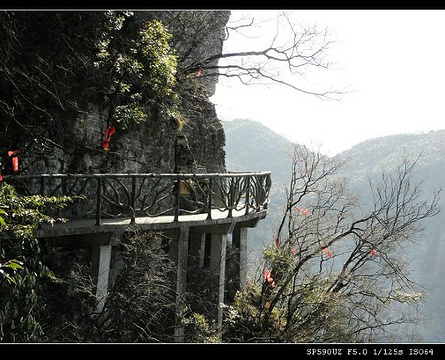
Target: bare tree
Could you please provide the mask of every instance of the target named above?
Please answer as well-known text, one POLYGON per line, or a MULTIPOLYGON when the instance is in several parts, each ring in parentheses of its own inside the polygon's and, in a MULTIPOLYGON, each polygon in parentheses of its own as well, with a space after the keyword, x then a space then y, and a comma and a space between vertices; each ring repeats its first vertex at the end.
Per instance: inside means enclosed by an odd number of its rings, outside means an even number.
MULTIPOLYGON (((225 41, 236 36, 236 40, 240 39, 243 44, 248 44, 246 48, 234 50, 224 50, 218 53, 203 54, 194 57, 184 65, 183 72, 192 72, 202 69, 202 77, 213 76, 219 76, 238 79, 242 83, 246 85, 259 84, 274 84, 289 87, 299 92, 315 96, 324 99, 337 99, 344 92, 338 89, 330 89, 322 90, 311 87, 307 80, 308 73, 312 70, 329 69, 331 65, 327 60, 327 51, 334 42, 330 37, 328 29, 319 30, 316 25, 306 26, 294 22, 289 14, 285 12, 277 12, 276 19, 271 18, 267 22, 250 17, 229 21, 226 27, 226 34, 225 41), (256 43, 257 38, 262 38, 261 44, 256 43)), ((207 40, 205 34, 209 30, 201 25, 199 29, 193 32, 193 39, 207 40)), ((215 16, 214 12, 204 12, 192 15, 204 17, 215 16)), ((196 18, 194 24, 211 24, 216 22, 208 21, 196 22, 196 18)), ((193 14, 187 14, 188 18, 193 14)))
MULTIPOLYGON (((370 207, 360 203, 360 198, 349 191, 347 180, 338 174, 343 162, 336 158, 331 158, 298 145, 292 151, 292 175, 288 190, 288 199, 274 244, 263 251, 265 260, 261 291, 257 293, 255 315, 246 316, 245 310, 236 310, 238 320, 250 318, 252 332, 243 335, 246 342, 255 339, 271 341, 336 342, 367 341, 379 341, 394 324, 404 324, 415 320, 415 308, 422 296, 420 286, 411 280, 403 255, 403 249, 422 229, 422 221, 438 214, 438 191, 429 200, 425 200, 420 183, 413 182, 413 173, 417 160, 403 160, 393 173, 383 173, 379 183, 368 182, 374 198, 370 207)), ((251 293, 238 295, 246 301, 253 298, 251 293)))

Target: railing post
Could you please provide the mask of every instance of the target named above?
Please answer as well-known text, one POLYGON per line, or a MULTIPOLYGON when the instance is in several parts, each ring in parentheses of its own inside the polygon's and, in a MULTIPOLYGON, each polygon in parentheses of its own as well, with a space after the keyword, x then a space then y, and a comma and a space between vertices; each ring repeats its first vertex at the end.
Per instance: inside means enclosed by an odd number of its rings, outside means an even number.
POLYGON ((213 180, 213 176, 210 176, 209 179, 208 188, 209 192, 208 197, 208 214, 207 218, 208 220, 212 219, 212 213, 211 215, 212 209, 212 196, 213 180))
POLYGON ((132 176, 132 181, 131 200, 130 208, 131 214, 131 223, 134 224, 135 224, 135 220, 136 214, 135 215, 136 191, 136 177, 134 176, 132 176))
POLYGON ((100 226, 101 224, 101 220, 102 200, 102 179, 99 175, 99 177, 97 177, 98 184, 97 189, 97 194, 96 213, 96 226, 100 226))
POLYGON ((179 208, 180 204, 181 188, 181 177, 179 174, 177 177, 176 190, 176 194, 174 208, 174 220, 176 223, 179 219, 179 208))
POLYGON ((266 174, 265 177, 265 179, 263 187, 264 187, 263 202, 262 204, 265 209, 267 209, 268 208, 269 196, 271 185, 271 178, 270 174, 266 174))
POLYGON ((250 192, 250 175, 246 176, 246 203, 245 214, 247 215, 249 212, 250 193, 250 192))
POLYGON ((229 208, 228 217, 231 218, 233 214, 232 213, 233 209, 234 195, 234 178, 233 175, 230 179, 229 198, 229 208))

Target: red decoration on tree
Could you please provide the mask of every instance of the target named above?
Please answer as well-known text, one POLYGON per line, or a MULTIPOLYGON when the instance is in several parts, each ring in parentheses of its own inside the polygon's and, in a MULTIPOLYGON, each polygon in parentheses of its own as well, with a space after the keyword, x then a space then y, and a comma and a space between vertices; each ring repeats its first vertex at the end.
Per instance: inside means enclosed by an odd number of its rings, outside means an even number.
POLYGON ((202 75, 202 69, 203 68, 199 67, 196 73, 196 77, 201 77, 202 75))
POLYGON ((378 252, 374 249, 373 248, 370 252, 371 255, 378 255, 378 252))
POLYGON ((273 289, 276 285, 274 280, 272 276, 270 271, 267 269, 265 269, 264 274, 264 278, 269 284, 273 289))
POLYGON ((101 143, 102 147, 105 151, 109 151, 109 143, 111 139, 111 137, 115 132, 115 127, 113 126, 108 126, 105 132, 105 138, 103 142, 101 143))
POLYGON ((303 216, 306 216, 308 212, 308 209, 303 210, 303 214, 302 212, 303 216))
POLYGON ((17 150, 12 151, 8 151, 8 157, 12 157, 12 161, 13 171, 16 172, 19 170, 19 160, 17 155, 19 152, 18 148, 17 150))
POLYGON ((279 240, 278 236, 275 240, 275 244, 278 249, 279 246, 279 240))
POLYGON ((323 250, 326 254, 328 258, 332 258, 333 254, 332 256, 332 252, 327 248, 324 248, 323 250))
POLYGON ((19 152, 18 148, 17 150, 12 151, 8 151, 8 157, 14 156, 18 154, 19 152))
POLYGON ((0 183, 3 179, 3 178, 1 174, 0 175, 0 183))
POLYGON ((12 157, 12 159, 13 171, 16 172, 19 170, 19 160, 17 156, 16 156, 12 157))

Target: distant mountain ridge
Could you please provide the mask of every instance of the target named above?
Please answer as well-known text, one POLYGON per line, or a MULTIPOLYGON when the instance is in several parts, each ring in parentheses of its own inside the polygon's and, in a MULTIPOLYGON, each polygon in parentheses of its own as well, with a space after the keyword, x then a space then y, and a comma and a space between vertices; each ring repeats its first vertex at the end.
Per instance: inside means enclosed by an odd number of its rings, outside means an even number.
POLYGON ((366 140, 339 154, 341 158, 349 159, 350 164, 350 169, 354 169, 358 172, 368 171, 381 171, 382 167, 387 168, 396 165, 402 156, 406 155, 411 158, 420 157, 417 166, 417 170, 424 172, 422 176, 426 178, 433 179, 439 175, 445 175, 445 156, 445 130, 440 130, 417 134, 400 134, 387 136, 366 140))
MULTIPOLYGON (((286 200, 285 188, 290 177, 291 162, 288 151, 294 144, 265 126, 252 120, 238 119, 222 123, 226 136, 226 165, 228 170, 272 171, 272 181, 271 202, 269 214, 256 228, 249 231, 249 248, 251 257, 260 256, 262 247, 271 243, 286 200)), ((399 134, 366 140, 337 155, 338 157, 347 161, 342 173, 347 176, 354 191, 361 193, 368 190, 367 178, 374 178, 398 165, 404 156, 413 160, 419 157, 416 167, 416 180, 421 180, 426 197, 433 191, 443 187, 445 193, 445 129, 421 134, 399 134)), ((426 221, 423 236, 413 248, 406 251, 406 256, 412 259, 411 264, 415 278, 425 289, 427 295, 423 308, 424 314, 432 320, 414 330, 421 336, 424 342, 445 342, 445 310, 442 300, 445 296, 445 268, 442 264, 445 251, 445 194, 440 201, 442 211, 437 216, 426 221)))
POLYGON ((288 153, 289 148, 293 145, 291 142, 271 130, 265 126, 257 122, 245 119, 239 119, 231 121, 224 121, 223 126, 226 136, 226 144, 225 148, 226 154, 226 167, 230 170, 265 171, 279 170, 275 173, 280 176, 283 170, 289 170, 290 163, 288 153))
POLYGON ((243 119, 222 122, 226 137, 226 143, 225 147, 226 157, 226 168, 230 171, 271 171, 272 185, 270 197, 269 214, 265 220, 259 222, 257 227, 249 231, 248 250, 250 253, 249 259, 251 268, 255 268, 255 261, 260 257, 262 248, 266 245, 273 241, 274 233, 276 231, 282 211, 282 207, 286 198, 285 187, 288 181, 291 167, 291 162, 287 152, 292 147, 292 143, 260 123, 251 120, 243 119))

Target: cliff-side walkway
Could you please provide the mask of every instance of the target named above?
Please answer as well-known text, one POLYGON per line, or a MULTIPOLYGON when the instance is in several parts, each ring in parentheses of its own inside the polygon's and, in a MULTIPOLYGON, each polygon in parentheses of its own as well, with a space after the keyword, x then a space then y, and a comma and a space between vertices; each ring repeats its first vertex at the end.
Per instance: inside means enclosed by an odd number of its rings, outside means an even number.
MULTIPOLYGON (((200 267, 204 266, 204 255, 211 254, 207 262, 210 270, 219 280, 218 299, 219 303, 218 324, 222 328, 222 307, 224 303, 227 236, 231 236, 231 244, 237 254, 238 273, 235 280, 239 289, 244 286, 247 274, 247 229, 253 227, 267 215, 271 181, 270 172, 247 173, 201 174, 45 174, 8 176, 3 180, 14 185, 21 195, 72 196, 75 200, 73 205, 50 214, 68 221, 42 225, 35 233, 36 237, 58 246, 75 245, 91 248, 91 268, 96 281, 97 313, 103 310, 108 289, 112 249, 119 244, 125 232, 134 229, 161 231, 172 239, 169 251, 177 266, 176 279, 177 303, 181 314, 183 293, 186 289, 187 269, 190 259, 198 259, 200 267)), ((175 332, 176 340, 181 342, 184 338, 184 331, 179 318, 175 332)))

